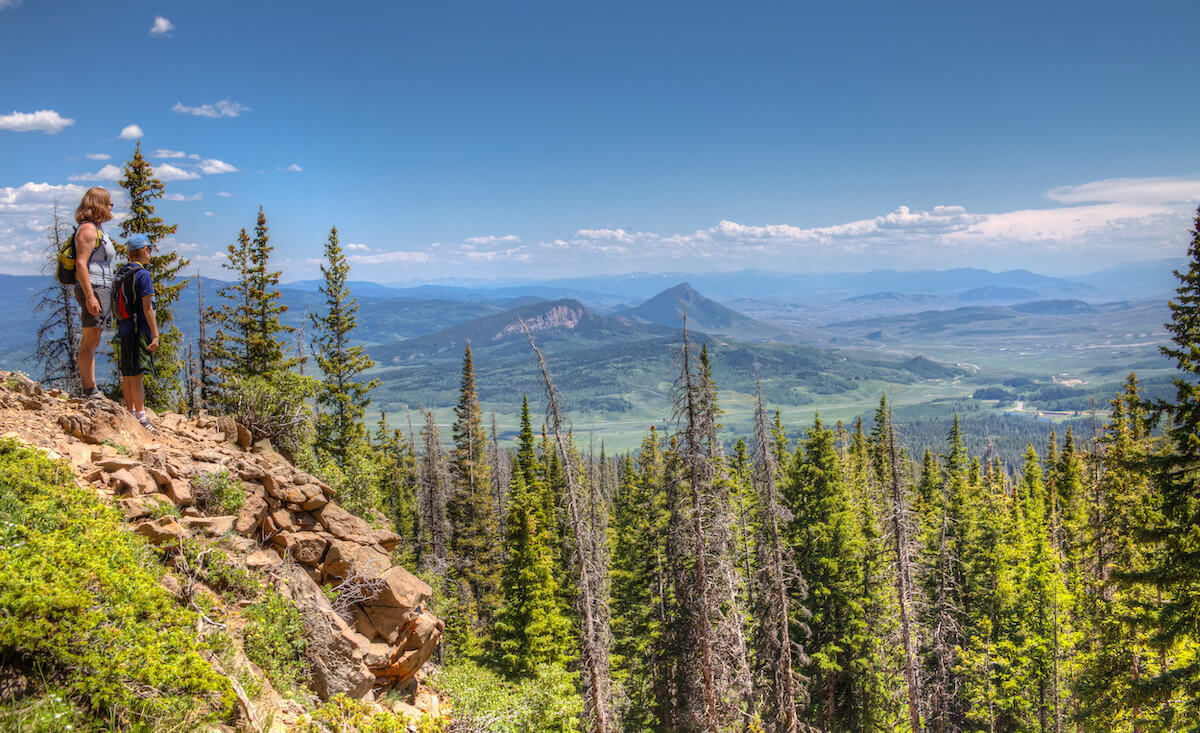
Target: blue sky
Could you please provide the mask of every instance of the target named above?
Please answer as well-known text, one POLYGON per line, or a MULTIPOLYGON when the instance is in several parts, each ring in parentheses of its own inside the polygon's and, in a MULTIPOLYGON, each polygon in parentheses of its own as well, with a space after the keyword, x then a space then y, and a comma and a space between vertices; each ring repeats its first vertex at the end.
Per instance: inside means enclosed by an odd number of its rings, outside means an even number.
POLYGON ((1200 193, 1200 43, 1200 2, 979 3, 470 3, 96 3, 0 0, 0 272, 35 273, 53 198, 70 212, 87 185, 108 185, 138 140, 168 187, 158 212, 180 229, 169 243, 207 274, 220 276, 221 252, 264 206, 284 279, 314 278, 328 228, 337 225, 358 279, 408 283, 453 278, 530 278, 642 271, 698 272, 755 268, 793 272, 973 266, 1079 274, 1122 262, 1182 255, 1200 193))

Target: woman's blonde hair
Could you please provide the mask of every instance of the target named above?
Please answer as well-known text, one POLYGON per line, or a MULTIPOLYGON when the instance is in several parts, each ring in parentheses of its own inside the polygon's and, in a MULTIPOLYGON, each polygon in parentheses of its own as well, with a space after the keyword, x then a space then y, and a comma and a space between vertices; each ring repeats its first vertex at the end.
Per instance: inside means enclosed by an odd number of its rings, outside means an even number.
POLYGON ((78 225, 87 221, 97 225, 110 220, 114 217, 109 207, 112 200, 110 193, 104 187, 93 187, 86 192, 75 212, 75 220, 78 225))

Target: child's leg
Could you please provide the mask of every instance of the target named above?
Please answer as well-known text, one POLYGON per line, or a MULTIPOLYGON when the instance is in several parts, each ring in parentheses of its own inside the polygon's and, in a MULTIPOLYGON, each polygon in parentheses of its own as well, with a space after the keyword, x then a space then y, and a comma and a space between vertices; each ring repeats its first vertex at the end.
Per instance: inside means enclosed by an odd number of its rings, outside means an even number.
POLYGON ((138 387, 134 387, 134 379, 140 382, 141 378, 139 377, 122 376, 122 390, 123 400, 126 407, 131 412, 135 411, 135 399, 134 394, 136 388, 140 394, 140 383, 138 387))
POLYGON ((131 409, 136 413, 140 413, 144 412, 144 384, 143 375, 138 375, 133 377, 128 378, 131 382, 131 389, 129 390, 133 397, 134 404, 131 409))

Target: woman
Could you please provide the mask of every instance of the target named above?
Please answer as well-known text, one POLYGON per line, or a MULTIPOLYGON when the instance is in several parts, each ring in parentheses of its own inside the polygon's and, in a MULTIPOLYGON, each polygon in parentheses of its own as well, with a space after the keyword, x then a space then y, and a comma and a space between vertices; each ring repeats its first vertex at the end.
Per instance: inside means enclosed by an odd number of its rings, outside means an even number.
POLYGON ((110 320, 110 296, 116 252, 114 244, 102 228, 102 224, 112 219, 113 200, 108 191, 101 187, 93 187, 85 193, 75 213, 77 228, 75 233, 76 273, 75 296, 82 309, 82 334, 78 357, 78 366, 85 398, 99 398, 103 396, 96 386, 95 369, 95 353, 100 343, 103 326, 110 320), (86 262, 86 271, 80 266, 86 262))

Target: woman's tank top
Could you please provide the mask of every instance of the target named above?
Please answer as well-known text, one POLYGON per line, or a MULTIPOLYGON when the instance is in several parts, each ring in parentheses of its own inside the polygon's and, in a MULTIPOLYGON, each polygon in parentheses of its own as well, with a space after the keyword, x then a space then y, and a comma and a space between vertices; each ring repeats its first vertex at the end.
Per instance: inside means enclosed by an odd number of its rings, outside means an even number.
POLYGON ((97 242, 88 262, 89 281, 94 286, 111 287, 114 275, 113 266, 116 256, 115 246, 111 238, 97 225, 97 242))

